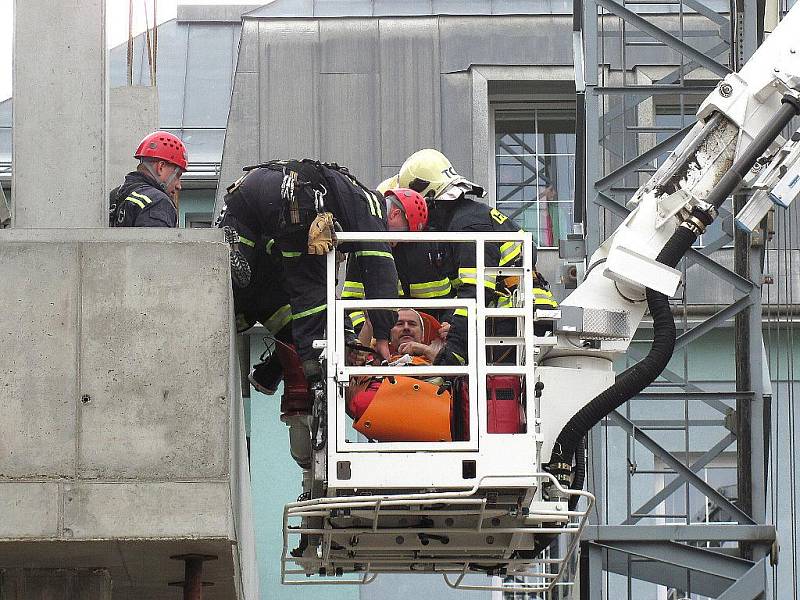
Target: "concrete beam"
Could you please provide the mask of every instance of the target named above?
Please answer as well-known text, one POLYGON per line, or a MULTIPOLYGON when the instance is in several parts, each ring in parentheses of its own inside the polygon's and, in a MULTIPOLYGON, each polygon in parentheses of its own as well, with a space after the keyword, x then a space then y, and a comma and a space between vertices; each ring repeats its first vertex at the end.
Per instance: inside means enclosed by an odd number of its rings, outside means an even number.
POLYGON ((108 109, 105 21, 105 0, 71 0, 67 2, 53 2, 49 0, 15 0, 13 87, 14 91, 13 134, 13 226, 21 228, 105 227, 107 223, 107 188, 106 181, 108 109))
POLYGON ((110 118, 108 151, 109 157, 107 176, 109 188, 112 188, 121 184, 125 175, 135 169, 139 162, 132 157, 139 142, 149 133, 159 128, 159 101, 157 88, 150 86, 124 86, 110 89, 110 118))

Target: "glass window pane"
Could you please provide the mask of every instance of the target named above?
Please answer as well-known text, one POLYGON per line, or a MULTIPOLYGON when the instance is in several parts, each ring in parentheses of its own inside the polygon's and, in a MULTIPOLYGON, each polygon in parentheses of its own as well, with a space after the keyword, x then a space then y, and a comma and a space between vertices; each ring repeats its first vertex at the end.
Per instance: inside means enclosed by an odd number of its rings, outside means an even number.
POLYGON ((0 127, 0 163, 10 163, 12 155, 12 132, 10 127, 0 127))
POLYGON ((176 130, 170 131, 180 137, 186 146, 190 164, 205 163, 218 163, 222 154, 225 133, 224 129, 183 129, 182 131, 176 130))
POLYGON ((495 110, 496 174, 497 207, 512 218, 524 229, 533 233, 534 241, 541 247, 556 247, 560 238, 572 230, 575 136, 574 111, 570 109, 562 110, 533 108, 529 110, 495 110))

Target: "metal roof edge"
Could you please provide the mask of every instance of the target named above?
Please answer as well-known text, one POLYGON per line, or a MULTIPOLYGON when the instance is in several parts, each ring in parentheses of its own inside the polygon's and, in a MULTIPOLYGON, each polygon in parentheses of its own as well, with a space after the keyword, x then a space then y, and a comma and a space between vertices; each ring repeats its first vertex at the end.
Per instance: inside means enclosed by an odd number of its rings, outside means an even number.
POLYGON ((239 23, 244 15, 264 6, 264 3, 245 3, 233 5, 178 5, 176 21, 179 22, 222 23, 226 22, 239 23))

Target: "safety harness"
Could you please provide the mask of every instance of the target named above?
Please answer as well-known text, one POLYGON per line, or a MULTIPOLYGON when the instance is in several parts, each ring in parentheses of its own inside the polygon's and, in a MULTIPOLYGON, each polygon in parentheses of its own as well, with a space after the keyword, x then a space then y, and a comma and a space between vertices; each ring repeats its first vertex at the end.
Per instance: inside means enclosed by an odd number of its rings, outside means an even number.
POLYGON ((369 189, 350 173, 348 169, 335 163, 328 163, 307 159, 300 160, 275 160, 244 167, 245 174, 227 189, 228 194, 232 193, 239 187, 250 172, 261 167, 280 172, 283 177, 280 191, 283 202, 279 218, 279 226, 283 235, 288 236, 304 230, 308 230, 308 253, 320 255, 327 253, 336 246, 336 229, 341 230, 332 213, 326 209, 325 202, 328 190, 323 169, 335 170, 345 176, 353 183, 369 194, 369 189))

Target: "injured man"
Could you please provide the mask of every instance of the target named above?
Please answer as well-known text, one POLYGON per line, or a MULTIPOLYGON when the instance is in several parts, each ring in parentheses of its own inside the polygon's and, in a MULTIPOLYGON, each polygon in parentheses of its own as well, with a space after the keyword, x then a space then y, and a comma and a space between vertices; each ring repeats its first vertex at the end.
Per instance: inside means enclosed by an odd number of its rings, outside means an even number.
MULTIPOLYGON (((391 377, 353 377, 346 393, 347 414, 354 420, 353 427, 369 439, 377 441, 453 441, 451 422, 453 398, 451 383, 440 377, 429 378, 395 376, 391 377)), ((396 323, 390 333, 390 366, 413 365, 430 365, 444 344, 448 327, 429 315, 412 309, 398 309, 396 323)), ((367 322, 360 333, 359 342, 366 347, 371 336, 367 322)), ((365 364, 368 353, 350 354, 353 364, 365 364)))

